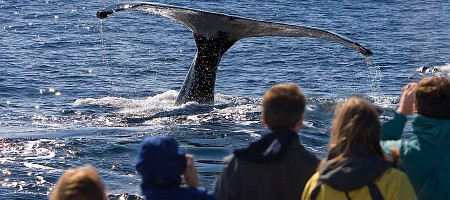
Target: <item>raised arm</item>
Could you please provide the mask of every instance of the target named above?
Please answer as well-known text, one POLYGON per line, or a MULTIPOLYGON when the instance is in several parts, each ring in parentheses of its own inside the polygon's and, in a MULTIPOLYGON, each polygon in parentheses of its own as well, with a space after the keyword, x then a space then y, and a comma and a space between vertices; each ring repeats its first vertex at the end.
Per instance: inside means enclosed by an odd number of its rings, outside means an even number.
POLYGON ((383 131, 381 140, 385 141, 386 140, 396 140, 400 139, 403 132, 404 127, 407 120, 407 116, 413 114, 415 111, 415 90, 418 83, 410 83, 402 88, 402 95, 400 101, 399 106, 395 114, 393 119, 388 121, 383 124, 383 131))

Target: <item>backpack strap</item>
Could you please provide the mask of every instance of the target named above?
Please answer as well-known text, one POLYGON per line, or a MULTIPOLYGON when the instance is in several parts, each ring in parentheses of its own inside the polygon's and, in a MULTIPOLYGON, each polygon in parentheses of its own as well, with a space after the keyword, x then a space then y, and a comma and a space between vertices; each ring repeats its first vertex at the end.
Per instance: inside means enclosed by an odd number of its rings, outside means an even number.
POLYGON ((347 200, 351 200, 350 196, 349 195, 348 191, 345 191, 345 192, 347 199, 347 200))
POLYGON ((367 185, 369 189, 370 194, 373 200, 382 200, 384 199, 381 193, 381 192, 375 183, 372 182, 367 185))

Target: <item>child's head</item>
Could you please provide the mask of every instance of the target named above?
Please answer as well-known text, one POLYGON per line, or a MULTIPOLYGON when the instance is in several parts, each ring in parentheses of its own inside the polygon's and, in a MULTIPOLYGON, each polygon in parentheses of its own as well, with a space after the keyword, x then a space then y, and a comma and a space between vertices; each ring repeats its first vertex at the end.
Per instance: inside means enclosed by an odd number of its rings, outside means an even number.
POLYGON ((367 148, 369 153, 374 156, 382 158, 385 157, 379 143, 381 136, 381 125, 378 118, 378 113, 374 106, 362 98, 353 97, 338 105, 332 125, 332 136, 330 144, 330 149, 332 149, 339 146, 339 150, 337 150, 340 157, 348 156, 352 154, 351 149, 360 147, 367 148))
POLYGON ((88 166, 72 169, 67 170, 60 178, 58 182, 51 195, 50 200, 105 200, 107 199, 104 186, 97 172, 93 167, 88 165, 88 166))
POLYGON ((286 128, 294 128, 299 120, 302 119, 305 108, 306 103, 306 99, 304 95, 300 89, 296 84, 290 83, 284 84, 279 84, 272 87, 264 94, 262 104, 263 112, 263 117, 267 126, 270 130, 286 128))
POLYGON ((151 136, 153 137, 148 137, 143 140, 136 166, 137 171, 142 175, 142 181, 141 188, 143 189, 155 187, 165 187, 182 184, 180 175, 186 170, 186 161, 185 152, 179 148, 178 142, 173 138, 169 136, 151 136))
POLYGON ((433 77, 431 78, 425 78, 420 81, 419 82, 416 89, 416 105, 417 113, 423 115, 427 117, 445 119, 450 119, 450 79, 443 77, 433 77))

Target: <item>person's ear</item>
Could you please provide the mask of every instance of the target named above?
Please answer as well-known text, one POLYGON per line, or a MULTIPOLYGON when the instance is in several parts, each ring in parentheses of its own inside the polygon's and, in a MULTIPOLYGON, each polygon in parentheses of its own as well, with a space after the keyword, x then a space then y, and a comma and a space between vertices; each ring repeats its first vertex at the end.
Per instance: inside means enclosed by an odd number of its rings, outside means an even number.
POLYGON ((262 124, 265 126, 267 126, 267 123, 265 118, 264 115, 261 115, 262 124))
POLYGON ((302 127, 304 118, 303 115, 302 115, 296 123, 296 127, 294 128, 299 129, 302 127))

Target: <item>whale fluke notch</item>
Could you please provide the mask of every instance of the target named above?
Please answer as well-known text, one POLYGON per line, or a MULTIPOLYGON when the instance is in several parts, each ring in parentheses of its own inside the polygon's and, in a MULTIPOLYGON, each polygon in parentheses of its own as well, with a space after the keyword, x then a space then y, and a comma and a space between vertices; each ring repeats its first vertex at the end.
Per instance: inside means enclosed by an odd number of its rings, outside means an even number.
POLYGON ((310 27, 294 25, 263 21, 211 12, 204 11, 156 3, 124 3, 113 5, 97 12, 97 17, 103 19, 114 13, 122 11, 143 11, 169 18, 183 25, 192 31, 197 47, 197 52, 176 101, 177 105, 191 101, 195 101, 199 103, 206 104, 214 103, 214 88, 217 69, 222 56, 234 43, 241 39, 251 37, 273 36, 292 37, 305 37, 321 39, 336 42, 355 50, 365 56, 372 56, 372 52, 358 43, 337 34, 328 31, 310 27))

